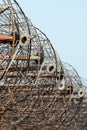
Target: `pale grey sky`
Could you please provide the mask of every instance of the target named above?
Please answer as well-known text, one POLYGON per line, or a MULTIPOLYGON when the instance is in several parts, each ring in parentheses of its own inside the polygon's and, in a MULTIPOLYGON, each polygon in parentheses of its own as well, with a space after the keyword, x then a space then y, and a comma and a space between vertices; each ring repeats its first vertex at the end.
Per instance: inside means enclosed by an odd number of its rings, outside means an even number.
POLYGON ((74 66, 75 70, 76 69, 80 76, 87 78, 87 62, 86 58, 87 54, 87 0, 17 0, 23 9, 26 15, 31 19, 32 23, 45 33, 51 41, 55 49, 58 53, 62 61, 68 62, 69 63, 74 66))

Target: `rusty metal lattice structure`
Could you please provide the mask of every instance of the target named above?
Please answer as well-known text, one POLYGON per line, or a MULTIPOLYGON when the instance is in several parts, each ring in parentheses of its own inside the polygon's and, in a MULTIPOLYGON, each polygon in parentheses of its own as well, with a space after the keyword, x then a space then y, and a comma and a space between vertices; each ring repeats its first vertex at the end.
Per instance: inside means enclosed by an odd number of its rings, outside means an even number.
POLYGON ((75 69, 70 65, 61 61, 58 55, 52 45, 50 41, 44 33, 40 29, 36 28, 25 14, 19 5, 16 0, 2 0, 0 6, 0 130, 31 130, 29 129, 36 130, 59 130, 57 129, 64 130, 68 129, 75 130, 81 130, 82 128, 87 129, 87 81, 80 77, 75 69))

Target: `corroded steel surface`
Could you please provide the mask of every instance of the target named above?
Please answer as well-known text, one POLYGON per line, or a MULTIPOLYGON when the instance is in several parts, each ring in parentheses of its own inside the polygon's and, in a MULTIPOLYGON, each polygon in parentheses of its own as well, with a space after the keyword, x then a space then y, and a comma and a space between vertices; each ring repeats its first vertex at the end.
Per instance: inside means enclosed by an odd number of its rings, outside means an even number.
POLYGON ((0 7, 0 126, 0 130, 31 130, 29 129, 36 130, 71 130, 83 130, 81 129, 87 130, 87 80, 81 78, 75 69, 70 65, 61 61, 58 55, 52 45, 50 41, 44 33, 39 29, 35 27, 29 19, 28 19, 16 0, 2 0, 0 7))

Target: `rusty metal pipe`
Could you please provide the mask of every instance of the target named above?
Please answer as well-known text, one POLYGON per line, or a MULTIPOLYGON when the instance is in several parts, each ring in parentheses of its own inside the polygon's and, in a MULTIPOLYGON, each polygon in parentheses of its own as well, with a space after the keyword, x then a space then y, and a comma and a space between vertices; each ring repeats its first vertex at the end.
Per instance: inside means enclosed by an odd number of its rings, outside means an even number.
MULTIPOLYGON (((30 60, 28 59, 33 60, 39 60, 41 58, 38 56, 32 56, 28 57, 30 56, 20 55, 16 55, 14 59, 15 60, 30 60)), ((9 60, 7 59, 11 60, 12 59, 12 55, 10 58, 8 55, 1 55, 0 53, 0 60, 4 59, 5 60, 9 60)))
POLYGON ((4 42, 2 43, 11 42, 12 43, 14 39, 13 36, 0 35, 0 43, 1 43, 4 42))

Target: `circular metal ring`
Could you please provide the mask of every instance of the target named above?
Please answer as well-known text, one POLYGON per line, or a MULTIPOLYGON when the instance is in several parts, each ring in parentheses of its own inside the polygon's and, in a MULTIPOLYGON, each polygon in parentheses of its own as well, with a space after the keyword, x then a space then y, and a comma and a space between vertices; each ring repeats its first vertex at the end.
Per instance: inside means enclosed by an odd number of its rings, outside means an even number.
POLYGON ((64 79, 60 81, 59 81, 58 85, 58 89, 61 91, 65 89, 65 80, 64 79))
POLYGON ((84 93, 85 94, 83 89, 82 88, 78 91, 78 95, 80 98, 84 97, 84 93))
POLYGON ((50 64, 48 64, 47 67, 47 72, 52 74, 53 73, 55 72, 56 68, 54 64, 52 63, 50 64))
POLYGON ((23 34, 21 34, 20 37, 20 41, 19 42, 21 46, 25 46, 29 44, 30 40, 29 35, 28 37, 27 33, 23 34))

